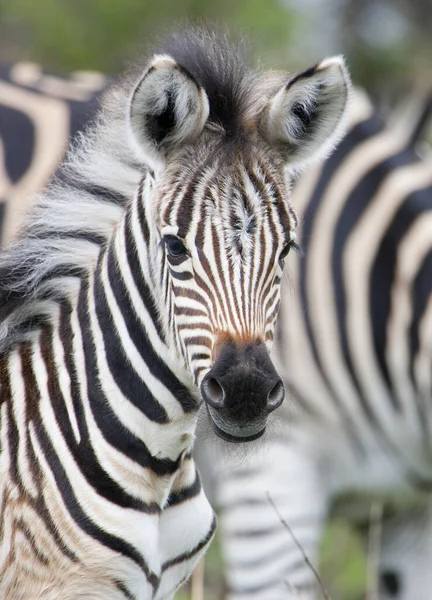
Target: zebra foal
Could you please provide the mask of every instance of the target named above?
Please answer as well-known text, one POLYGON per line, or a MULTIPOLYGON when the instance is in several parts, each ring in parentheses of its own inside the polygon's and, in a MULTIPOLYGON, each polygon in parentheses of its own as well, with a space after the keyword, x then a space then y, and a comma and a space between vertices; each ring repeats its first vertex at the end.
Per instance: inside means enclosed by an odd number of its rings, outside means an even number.
POLYGON ((290 172, 328 153, 338 138, 350 84, 342 60, 331 58, 294 77, 281 73, 260 74, 250 71, 222 38, 197 31, 174 36, 139 73, 112 90, 93 126, 83 134, 34 208, 17 240, 0 258, 0 462, 1 468, 0 597, 10 600, 97 600, 159 600, 171 598, 209 544, 215 528, 215 516, 204 494, 191 454, 199 404, 204 400, 217 436, 240 443, 263 435, 269 415, 284 399, 283 385, 270 358, 284 258, 295 243, 296 217, 288 201, 290 172))

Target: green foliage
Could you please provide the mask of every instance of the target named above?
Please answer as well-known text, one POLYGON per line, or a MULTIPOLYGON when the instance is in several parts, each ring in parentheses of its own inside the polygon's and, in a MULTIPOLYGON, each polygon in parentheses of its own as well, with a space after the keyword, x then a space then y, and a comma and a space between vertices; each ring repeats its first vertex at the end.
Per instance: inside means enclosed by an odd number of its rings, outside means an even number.
POLYGON ((104 72, 115 72, 122 68, 125 61, 133 59, 147 49, 157 35, 170 30, 175 26, 184 23, 213 22, 224 28, 228 23, 233 32, 246 33, 253 41, 254 50, 269 56, 277 50, 281 40, 288 40, 294 16, 277 2, 266 0, 218 0, 121 0, 37 0, 16 0, 7 3, 3 0, 4 5, 0 5, 3 23, 19 24, 19 29, 26 32, 22 47, 23 53, 48 67, 65 69, 98 69, 104 72))
POLYGON ((364 596, 367 578, 365 553, 360 539, 356 532, 343 520, 334 520, 328 526, 323 538, 320 569, 327 590, 333 600, 358 600, 364 596))
POLYGON ((414 79, 432 87, 429 63, 431 50, 430 21, 431 11, 426 8, 427 0, 410 0, 410 4, 401 0, 397 3, 381 0, 371 3, 360 3, 355 0, 304 0, 171 0, 0 0, 0 61, 31 60, 40 62, 44 67, 64 71, 76 69, 93 69, 115 74, 152 47, 156 37, 184 24, 211 23, 223 29, 227 28, 234 36, 244 35, 251 40, 253 51, 265 67, 279 67, 292 70, 301 69, 331 53, 345 53, 356 82, 374 91, 390 88, 392 92, 412 84, 414 79), (390 37, 380 35, 382 31, 390 32, 390 37))

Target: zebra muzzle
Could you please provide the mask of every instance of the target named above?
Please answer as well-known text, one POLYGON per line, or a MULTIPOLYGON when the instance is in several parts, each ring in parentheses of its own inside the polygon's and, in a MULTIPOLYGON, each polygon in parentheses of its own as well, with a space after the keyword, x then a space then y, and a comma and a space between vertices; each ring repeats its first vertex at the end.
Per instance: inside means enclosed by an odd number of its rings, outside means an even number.
POLYGON ((258 340, 253 342, 243 343, 232 340, 225 341, 218 353, 217 359, 201 383, 201 395, 206 404, 212 426, 218 436, 228 441, 237 442, 251 441, 261 436, 265 431, 268 414, 280 406, 283 401, 285 393, 283 384, 270 358, 265 344, 258 340))

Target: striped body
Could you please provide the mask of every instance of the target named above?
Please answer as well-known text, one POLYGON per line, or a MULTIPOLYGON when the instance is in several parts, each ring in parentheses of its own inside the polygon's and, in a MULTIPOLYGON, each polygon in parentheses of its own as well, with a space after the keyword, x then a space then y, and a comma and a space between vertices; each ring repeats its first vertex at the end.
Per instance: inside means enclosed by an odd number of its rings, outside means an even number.
MULTIPOLYGON (((383 538, 379 556, 380 598, 429 600, 432 527, 431 365, 432 283, 432 157, 429 149, 419 158, 413 147, 423 106, 413 106, 384 123, 361 95, 354 106, 352 127, 333 155, 322 166, 298 180, 292 202, 301 217, 298 232, 305 254, 291 260, 280 314, 277 352, 289 399, 272 438, 242 462, 227 448, 226 465, 213 463, 216 501, 221 508, 222 540, 232 599, 320 598, 314 575, 268 500, 268 492, 312 562, 316 563, 323 525, 329 513, 346 517, 361 527, 367 544, 371 503, 384 504, 383 538)), ((198 447, 197 456, 207 449, 198 447)))
POLYGON ((0 461, 1 467, 0 596, 13 600, 95 599, 168 600, 187 577, 211 540, 215 527, 215 516, 205 496, 191 454, 199 405, 204 399, 216 434, 232 441, 248 441, 264 434, 268 415, 283 402, 283 385, 269 356, 280 299, 280 284, 284 260, 294 243, 296 219, 288 201, 291 171, 329 152, 338 137, 350 84, 341 58, 328 59, 298 76, 253 73, 241 62, 238 53, 215 35, 193 31, 173 37, 139 72, 112 88, 92 126, 78 140, 50 185, 38 200, 15 241, 0 257, 0 461))
MULTIPOLYGON (((137 290, 132 281, 108 275, 128 249, 119 240, 100 257, 95 274, 84 280, 72 300, 57 307, 49 325, 43 328, 34 340, 21 342, 1 360, 1 404, 3 537, 0 588, 4 598, 120 598, 169 598, 180 582, 187 577, 212 535, 216 520, 201 488, 199 477, 190 454, 198 405, 186 386, 161 359, 169 350, 162 341, 149 343, 147 322, 151 299, 140 296, 150 304, 142 307, 139 316, 132 310, 130 298, 137 290), (106 349, 102 354, 95 351, 98 346, 106 349), (136 348, 145 349, 145 354, 138 354, 136 348)), ((118 234, 132 243, 134 233, 127 231, 127 217, 118 234)), ((143 278, 137 284, 142 288, 151 285, 143 278)))

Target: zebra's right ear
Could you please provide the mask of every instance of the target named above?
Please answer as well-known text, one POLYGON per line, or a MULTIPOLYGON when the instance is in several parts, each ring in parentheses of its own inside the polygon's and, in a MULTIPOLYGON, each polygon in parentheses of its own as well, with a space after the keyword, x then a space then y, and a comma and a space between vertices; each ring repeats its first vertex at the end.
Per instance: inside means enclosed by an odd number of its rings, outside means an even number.
POLYGON ((187 142, 194 141, 202 131, 209 114, 209 102, 205 91, 186 70, 168 55, 155 55, 133 93, 130 106, 130 123, 133 135, 140 151, 147 157, 151 157, 157 160, 163 160, 170 150, 177 148, 187 142))

